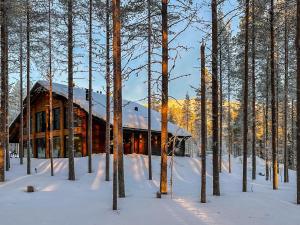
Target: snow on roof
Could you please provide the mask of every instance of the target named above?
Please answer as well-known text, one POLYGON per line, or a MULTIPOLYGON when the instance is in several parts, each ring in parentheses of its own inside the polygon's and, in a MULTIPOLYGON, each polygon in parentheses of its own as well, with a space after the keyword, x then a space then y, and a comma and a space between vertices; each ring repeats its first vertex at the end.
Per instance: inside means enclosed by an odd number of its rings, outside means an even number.
MULTIPOLYGON (((148 129, 148 109, 140 104, 130 101, 123 99, 123 128, 146 130, 148 129)), ((93 98, 93 116, 97 117, 106 121, 106 95, 101 94, 99 93, 93 92, 92 96, 93 98)), ((73 90, 74 98, 73 102, 79 106, 87 112, 88 112, 88 101, 86 100, 86 96, 85 89, 81 88, 74 87, 73 90)), ((153 131, 161 132, 161 116, 159 112, 152 110, 151 117, 151 126, 153 131)), ((173 123, 168 122, 168 132, 174 135, 179 136, 191 136, 191 134, 186 131, 173 123)), ((53 83, 53 92, 66 98, 68 98, 68 86, 63 84, 53 83)), ((40 81, 36 82, 45 88, 45 89, 49 90, 49 81, 40 81)), ((112 113, 110 122, 112 125, 113 121, 113 115, 112 113)))

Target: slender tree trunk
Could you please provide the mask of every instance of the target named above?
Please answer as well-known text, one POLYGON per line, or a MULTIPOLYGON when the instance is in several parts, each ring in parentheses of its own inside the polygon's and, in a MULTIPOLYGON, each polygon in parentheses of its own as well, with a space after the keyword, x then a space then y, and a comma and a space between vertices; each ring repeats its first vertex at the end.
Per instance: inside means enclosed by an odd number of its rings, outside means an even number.
POLYGON ((114 86, 116 87, 116 98, 118 98, 117 113, 118 111, 118 128, 119 128, 117 136, 118 140, 118 179, 119 197, 124 199, 125 195, 125 191, 124 172, 123 151, 124 151, 123 146, 123 136, 122 113, 122 78, 121 55, 121 17, 120 4, 120 0, 116 0, 116 5, 114 13, 115 13, 114 20, 115 24, 114 31, 114 43, 115 49, 114 54, 116 54, 115 63, 115 82, 114 86))
POLYGON ((297 61, 297 204, 300 204, 300 0, 297 0, 297 29, 296 33, 297 33, 296 39, 297 61))
POLYGON ((92 173, 92 149, 93 147, 92 142, 93 144, 92 137, 92 124, 93 126, 92 119, 92 108, 93 102, 92 104, 93 99, 92 92, 92 40, 93 42, 92 35, 92 4, 93 4, 92 0, 89 0, 89 100, 89 107, 88 126, 88 169, 88 173, 92 173))
POLYGON ((152 180, 152 154, 151 135, 151 81, 152 77, 151 58, 151 38, 152 34, 151 15, 151 0, 147 0, 148 16, 148 141, 147 139, 148 147, 148 158, 149 180, 152 180))
POLYGON ((31 174, 31 144, 30 135, 31 131, 30 126, 31 126, 30 117, 31 119, 30 113, 31 115, 30 104, 31 100, 30 99, 30 55, 30 10, 30 4, 29 0, 27 0, 26 5, 26 23, 27 21, 26 33, 27 57, 27 72, 26 70, 27 76, 27 100, 26 104, 27 110, 26 115, 27 113, 27 174, 31 174))
POLYGON ((232 37, 228 37, 228 42, 227 57, 228 59, 227 72, 228 86, 227 84, 228 100, 228 121, 227 120, 228 124, 227 130, 228 134, 228 161, 229 173, 231 173, 231 164, 232 146, 232 139, 231 120, 231 88, 230 90, 231 84, 231 65, 230 44, 230 38, 232 37))
POLYGON ((256 77, 255 72, 256 64, 255 66, 256 60, 256 51, 255 44, 256 46, 255 35, 255 0, 252 0, 252 180, 256 180, 256 93, 256 77))
POLYGON ((68 132, 69 136, 68 134, 69 166, 69 180, 75 180, 74 158, 74 125, 73 104, 73 0, 68 0, 68 132))
POLYGON ((202 43, 201 48, 201 163, 202 161, 201 168, 201 203, 206 203, 206 150, 207 136, 206 115, 206 83, 205 62, 205 47, 204 43, 202 43))
POLYGON ((246 0, 246 2, 245 9, 246 7, 245 18, 246 22, 245 23, 245 33, 246 31, 245 38, 245 53, 244 51, 245 57, 244 62, 245 66, 244 77, 244 92, 243 113, 243 189, 242 187, 243 192, 247 192, 247 164, 248 144, 247 138, 248 136, 248 81, 249 65, 248 61, 249 43, 249 0, 246 0))
POLYGON ((120 0, 112 0, 113 22, 113 57, 114 89, 114 117, 113 132, 114 144, 113 146, 114 150, 113 173, 113 210, 117 210, 118 180, 120 183, 120 179, 118 179, 119 168, 118 164, 119 156, 119 152, 121 151, 119 142, 120 140, 119 135, 120 137, 119 131, 120 125, 119 120, 120 122, 120 109, 121 99, 119 98, 121 93, 121 66, 120 31, 120 0))
POLYGON ((274 48, 275 44, 274 25, 274 0, 271 0, 270 19, 271 39, 271 90, 271 102, 272 122, 272 152, 273 172, 273 188, 274 190, 278 189, 278 180, 277 165, 277 161, 276 140, 276 135, 277 131, 276 126, 276 111, 275 90, 275 53, 274 48))
POLYGON ((1 9, 2 16, 1 37, 1 53, 2 51, 1 60, 2 60, 1 65, 1 69, 2 75, 4 79, 4 89, 2 89, 4 96, 5 101, 4 102, 4 135, 3 139, 5 150, 5 167, 6 171, 9 171, 10 165, 9 143, 9 136, 8 131, 9 133, 8 124, 8 19, 7 15, 8 5, 9 4, 6 0, 2 0, 1 3, 2 4, 1 9))
POLYGON ((48 3, 48 25, 49 41, 48 39, 49 45, 49 84, 50 88, 49 93, 49 112, 50 120, 49 118, 50 126, 50 136, 49 134, 50 140, 50 162, 51 172, 51 176, 54 176, 53 157, 53 98, 52 75, 52 40, 51 21, 51 0, 49 0, 48 3))
POLYGON ((168 134, 168 126, 167 128, 168 120, 168 64, 168 0, 162 0, 162 8, 161 12, 162 16, 162 95, 161 118, 161 165, 160 188, 160 192, 163 194, 167 194, 168 189, 167 180, 167 168, 168 134))
POLYGON ((223 92, 223 78, 222 80, 223 73, 222 66, 223 68, 222 61, 222 44, 220 39, 219 48, 220 46, 219 53, 219 57, 220 63, 219 61, 220 69, 220 107, 219 105, 220 109, 220 134, 219 145, 220 143, 219 150, 219 171, 221 174, 222 170, 222 146, 223 128, 223 92))
POLYGON ((288 50, 289 52, 288 43, 289 42, 288 35, 287 15, 287 0, 285 0, 285 14, 284 18, 285 22, 284 34, 285 38, 285 64, 284 93, 284 182, 289 182, 288 165, 289 153, 288 155, 287 136, 287 123, 288 105, 288 74, 289 62, 289 58, 288 60, 289 55, 288 50))
POLYGON ((110 181, 110 88, 111 84, 110 77, 110 23, 109 25, 110 17, 110 9, 109 0, 106 0, 106 139, 105 143, 106 155, 106 181, 110 181))
POLYGON ((267 57, 266 74, 266 96, 265 101, 266 99, 265 108, 266 106, 265 113, 265 164, 266 180, 269 180, 269 161, 268 157, 269 153, 268 149, 269 147, 268 143, 269 139, 269 129, 268 125, 269 115, 269 78, 269 57, 267 57))
POLYGON ((4 166, 8 172, 9 166, 7 159, 7 154, 9 158, 7 150, 8 147, 7 142, 7 111, 8 103, 7 105, 8 86, 7 88, 8 83, 7 78, 8 80, 8 39, 7 16, 7 0, 1 0, 1 56, 1 109, 0 114, 1 112, 1 118, 0 145, 0 182, 5 182, 5 171, 4 166), (6 155, 6 163, 4 158, 6 155))
POLYGON ((24 111, 23 102, 23 23, 21 20, 20 25, 20 59, 19 57, 20 65, 20 128, 19 130, 20 134, 19 153, 20 160, 20 164, 23 165, 24 152, 24 148, 23 144, 24 140, 24 127, 24 122, 23 109, 24 111))
POLYGON ((218 162, 219 158, 218 153, 219 155, 218 130, 218 27, 217 4, 217 0, 211 0, 212 18, 212 140, 213 162, 213 195, 220 196, 219 173, 219 169, 218 162))
POLYGON ((295 166, 296 162, 295 164, 296 159, 295 152, 295 142, 294 144, 295 138, 295 125, 294 127, 295 120, 294 111, 295 113, 294 106, 294 99, 292 99, 292 110, 291 115, 292 119, 291 117, 292 122, 291 127, 292 125, 291 130, 291 134, 292 132, 291 137, 292 135, 291 142, 292 140, 291 146, 292 144, 291 150, 293 153, 292 164, 292 168, 295 169, 295 166))

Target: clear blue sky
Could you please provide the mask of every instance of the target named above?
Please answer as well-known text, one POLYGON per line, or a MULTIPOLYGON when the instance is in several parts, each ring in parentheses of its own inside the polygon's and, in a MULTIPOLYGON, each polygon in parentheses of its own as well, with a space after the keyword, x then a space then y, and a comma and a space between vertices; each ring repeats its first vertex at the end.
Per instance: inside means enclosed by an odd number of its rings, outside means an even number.
MULTIPOLYGON (((199 68, 199 47, 204 33, 198 30, 190 30, 179 37, 178 42, 185 44, 191 49, 189 51, 182 54, 180 59, 178 59, 174 73, 179 74, 192 74, 188 77, 184 77, 174 81, 170 82, 169 87, 169 95, 177 99, 181 99, 185 98, 186 93, 193 97, 195 93, 191 86, 198 87, 200 83, 199 68)), ((147 95, 147 84, 144 82, 148 79, 146 73, 142 73, 138 78, 134 76, 124 83, 123 92, 123 98, 130 100, 135 101, 145 98, 147 95)), ((105 81, 102 74, 96 73, 98 74, 94 74, 94 79, 93 90, 103 90, 105 86, 105 81)), ((208 4, 206 4, 206 7, 202 8, 200 12, 199 12, 205 21, 211 21, 211 14, 210 9, 208 4)), ((225 13, 230 11, 237 7, 237 0, 227 0, 225 2, 224 9, 225 13)), ((76 86, 83 87, 88 87, 88 79, 81 79, 79 80, 75 80, 76 86)), ((232 21, 232 27, 235 33, 238 28, 238 23, 239 17, 235 17, 232 21)), ((61 83, 66 83, 66 76, 58 77, 56 75, 55 81, 61 83)), ((41 79, 37 72, 33 71, 33 80, 41 79)), ((198 0, 199 4, 203 2, 202 0, 198 0)), ((207 43, 208 47, 211 44, 207 43)))

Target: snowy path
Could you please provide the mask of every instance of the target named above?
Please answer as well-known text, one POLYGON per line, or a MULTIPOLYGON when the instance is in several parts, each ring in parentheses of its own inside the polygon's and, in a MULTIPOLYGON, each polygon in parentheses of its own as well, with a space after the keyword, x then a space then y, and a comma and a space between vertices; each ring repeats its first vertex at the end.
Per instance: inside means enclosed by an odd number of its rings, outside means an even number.
MULTIPOLYGON (((174 188, 173 200, 169 195, 159 199, 155 199, 155 194, 158 189, 159 183, 160 157, 153 156, 153 181, 148 181, 147 162, 147 156, 135 155, 125 156, 125 168, 126 190, 127 198, 119 200, 119 209, 116 213, 111 210, 112 182, 105 182, 104 166, 105 160, 104 155, 96 155, 93 159, 94 172, 87 175, 87 158, 76 158, 76 182, 67 181, 67 159, 55 159, 55 177, 50 176, 49 161, 32 159, 33 175, 29 176, 25 175, 26 165, 20 166, 17 160, 12 160, 12 171, 7 173, 7 181, 0 185, 0 225, 110 225, 154 225, 158 224, 171 225, 281 225, 300 225, 300 206, 295 205, 295 174, 292 170, 290 175, 291 183, 287 184, 280 183, 280 189, 276 191, 271 190, 271 183, 265 181, 264 177, 258 176, 258 180, 253 183, 249 180, 249 192, 241 193, 241 165, 239 159, 234 159, 232 175, 227 173, 225 164, 221 178, 221 197, 213 197, 211 187, 212 179, 211 175, 212 167, 209 158, 207 172, 208 204, 199 204, 200 186, 200 159, 183 158, 175 157, 174 188), (34 185, 39 190, 31 194, 24 192, 26 185, 34 185), (37 174, 33 169, 37 167, 37 174)), ((258 172, 264 172, 263 162, 258 160, 258 172)))

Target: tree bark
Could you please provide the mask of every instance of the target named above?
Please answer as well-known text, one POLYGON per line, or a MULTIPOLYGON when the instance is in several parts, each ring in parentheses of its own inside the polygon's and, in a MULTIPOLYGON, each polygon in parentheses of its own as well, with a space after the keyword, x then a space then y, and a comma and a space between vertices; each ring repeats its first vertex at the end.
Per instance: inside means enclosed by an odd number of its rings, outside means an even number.
POLYGON ((27 69, 26 73, 27 79, 27 100, 26 104, 27 110, 26 115, 27 113, 27 174, 31 174, 31 154, 30 133, 31 129, 30 128, 31 124, 30 120, 31 116, 30 117, 31 112, 30 107, 30 63, 30 28, 30 4, 29 0, 27 0, 26 3, 26 21, 27 25, 26 29, 26 33, 27 57, 26 55, 27 59, 27 69))
POLYGON ((68 132, 69 136, 68 134, 69 166, 69 180, 75 180, 74 158, 74 125, 73 104, 73 0, 68 0, 68 132))
POLYGON ((7 0, 1 0, 1 57, 1 112, 1 118, 0 145, 0 182, 5 182, 5 174, 4 167, 7 172, 9 170, 9 166, 7 156, 9 157, 7 139, 7 122, 8 124, 7 115, 7 110, 8 104, 7 100, 8 92, 8 86, 7 88, 8 82, 8 40, 7 7, 7 0))
POLYGON ((161 118, 161 164, 160 187, 160 193, 167 194, 168 189, 167 180, 167 171, 168 137, 168 126, 167 128, 168 120, 168 64, 168 0, 162 0, 162 8, 161 12, 162 16, 162 95, 161 118))
POLYGON ((288 76, 289 62, 289 58, 288 60, 289 55, 288 50, 289 52, 288 44, 289 40, 288 36, 287 11, 287 0, 285 0, 285 12, 284 19, 285 23, 284 28, 285 56, 285 63, 284 92, 284 182, 289 182, 288 165, 288 158, 289 158, 287 142, 287 123, 288 105, 288 76))
POLYGON ((118 100, 117 110, 118 116, 117 126, 119 130, 117 135, 118 141, 118 179, 119 197, 124 199, 125 195, 125 186, 124 177, 123 148, 123 136, 122 113, 122 78, 121 55, 121 21, 120 0, 116 0, 116 5, 114 12, 114 34, 114 50, 115 58, 114 56, 115 62, 115 82, 114 87, 116 88, 115 95, 118 100))
POLYGON ((297 68, 297 204, 300 204, 300 0, 297 0, 297 28, 296 35, 297 33, 296 40, 297 68))
POLYGON ((276 126, 276 111, 275 90, 275 53, 274 48, 275 44, 274 25, 274 0, 271 0, 270 17, 271 40, 271 91, 271 102, 272 122, 272 153, 273 173, 273 188, 274 190, 278 189, 278 180, 277 165, 277 161, 276 140, 276 135, 277 131, 276 126))
POLYGON ((207 135, 206 114, 206 83, 205 62, 205 47, 204 43, 202 43, 201 48, 201 203, 206 203, 206 151, 207 135))
POLYGON ((255 73, 256 65, 256 51, 255 44, 256 46, 255 33, 255 0, 252 0, 252 180, 256 180, 256 77, 255 73))
POLYGON ((92 93, 92 40, 93 42, 92 35, 92 0, 89 0, 89 91, 88 89, 89 96, 89 100, 88 98, 89 103, 89 107, 88 124, 88 173, 92 173, 92 149, 93 147, 92 142, 93 144, 92 135, 92 110, 93 102, 92 104, 93 98, 92 93))
POLYGON ((268 125, 269 115, 269 58, 267 58, 266 75, 266 99, 265 108, 266 106, 265 113, 265 164, 266 180, 269 180, 269 159, 268 157, 269 153, 268 149, 269 147, 268 143, 269 137, 269 129, 268 125))
POLYGON ((152 32, 151 17, 151 0, 147 0, 148 20, 148 141, 147 139, 148 147, 148 160, 149 180, 152 180, 152 154, 151 135, 151 90, 152 69, 151 66, 151 41, 152 32))
POLYGON ((211 0, 212 18, 212 140, 213 162, 213 195, 220 196, 219 173, 219 168, 218 164, 219 156, 218 157, 219 151, 219 145, 218 141, 219 137, 218 128, 218 27, 217 4, 217 0, 211 0))
MULTIPOLYGON (((119 148, 123 146, 118 141, 122 141, 119 129, 120 127, 120 115, 121 117, 120 109, 121 111, 120 105, 122 105, 121 94, 121 66, 120 31, 120 0, 112 0, 113 22, 113 66, 114 80, 113 78, 114 84, 114 115, 113 134, 114 144, 113 146, 114 150, 113 173, 113 210, 117 210, 117 205, 118 183, 120 180, 118 177, 120 170, 120 163, 118 162, 120 158, 120 154, 119 152, 123 150, 119 148)), ((119 195, 120 193, 120 187, 119 189, 119 195)))
POLYGON ((20 164, 23 165, 24 153, 24 148, 23 144, 24 140, 24 120, 23 109, 24 111, 23 102, 23 23, 21 20, 20 25, 20 59, 19 57, 20 65, 20 131, 19 129, 20 134, 19 153, 20 160, 20 164))
POLYGON ((245 11, 245 43, 244 62, 245 66, 244 77, 244 91, 243 96, 244 101, 243 104, 243 186, 242 190, 243 192, 247 192, 247 164, 248 144, 248 139, 247 141, 248 135, 248 81, 249 65, 248 61, 249 43, 249 0, 246 0, 245 11))
POLYGON ((49 117, 50 129, 49 135, 50 141, 49 139, 50 145, 50 160, 51 176, 54 176, 53 157, 53 98, 52 75, 52 40, 51 21, 51 0, 49 0, 48 3, 48 30, 49 38, 48 42, 49 46, 49 84, 50 88, 49 93, 49 113, 50 119, 49 117))
POLYGON ((219 48, 220 46, 219 53, 219 57, 220 63, 219 61, 220 69, 220 105, 219 103, 220 111, 220 128, 219 134, 220 132, 219 143, 219 171, 221 174, 222 170, 222 146, 223 128, 223 83, 222 85, 223 81, 222 76, 223 76, 222 54, 222 48, 221 37, 220 39, 219 48))
POLYGON ((106 181, 110 181, 110 88, 111 84, 110 77, 110 23, 109 25, 110 17, 110 9, 109 0, 106 0, 106 138, 105 142, 106 156, 106 181))
POLYGON ((228 58, 227 73, 228 85, 227 83, 228 105, 228 122, 227 120, 228 124, 227 130, 228 134, 228 172, 231 173, 231 164, 232 146, 232 139, 231 120, 231 88, 230 90, 231 84, 231 61, 230 48, 231 48, 230 44, 230 40, 231 36, 229 38, 228 36, 228 41, 227 58, 228 58))

